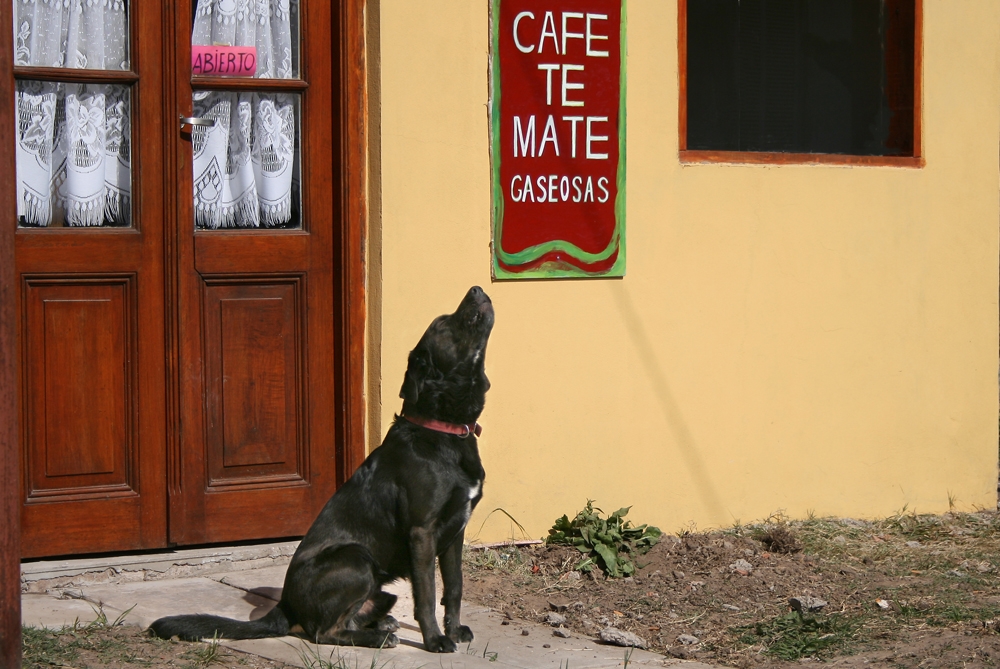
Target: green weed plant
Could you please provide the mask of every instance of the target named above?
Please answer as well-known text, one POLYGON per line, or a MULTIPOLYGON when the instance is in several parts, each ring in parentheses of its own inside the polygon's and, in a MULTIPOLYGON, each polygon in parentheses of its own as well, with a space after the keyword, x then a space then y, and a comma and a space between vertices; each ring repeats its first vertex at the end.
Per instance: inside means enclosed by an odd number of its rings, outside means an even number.
POLYGON ((836 649, 849 643, 855 634, 857 623, 843 615, 820 616, 804 615, 796 610, 769 620, 743 627, 741 641, 749 645, 763 645, 766 653, 784 660, 797 660, 808 657, 824 657, 836 649))
POLYGON ((663 533, 659 528, 645 524, 635 527, 625 517, 632 507, 623 507, 606 518, 601 518, 602 509, 593 506, 593 500, 588 500, 586 506, 571 521, 566 514, 556 520, 545 540, 546 544, 572 545, 586 556, 574 568, 582 572, 590 572, 596 565, 609 577, 632 576, 637 567, 631 556, 643 555, 658 542, 663 533))

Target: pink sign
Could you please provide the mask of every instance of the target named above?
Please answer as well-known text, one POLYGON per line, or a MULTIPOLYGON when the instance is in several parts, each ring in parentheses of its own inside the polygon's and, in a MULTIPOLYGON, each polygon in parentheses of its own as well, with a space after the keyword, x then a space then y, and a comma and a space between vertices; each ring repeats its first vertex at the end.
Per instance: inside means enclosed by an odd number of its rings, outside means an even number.
POLYGON ((236 76, 247 77, 252 76, 256 73, 257 59, 257 51, 255 46, 206 46, 192 45, 192 73, 198 75, 221 76, 236 76))

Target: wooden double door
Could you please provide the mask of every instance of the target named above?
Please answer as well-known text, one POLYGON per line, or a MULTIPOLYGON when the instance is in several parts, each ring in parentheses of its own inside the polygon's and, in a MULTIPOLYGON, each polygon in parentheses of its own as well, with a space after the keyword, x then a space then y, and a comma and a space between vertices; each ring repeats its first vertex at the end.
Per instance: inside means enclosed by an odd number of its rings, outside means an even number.
POLYGON ((22 553, 25 557, 117 551, 301 535, 361 454, 359 266, 362 181, 356 173, 363 152, 361 131, 361 1, 316 0, 119 0, 85 5, 120 7, 124 17, 103 16, 103 49, 124 29, 124 46, 99 61, 94 45, 76 48, 87 57, 72 63, 73 39, 81 43, 95 28, 68 27, 70 47, 59 68, 38 55, 43 21, 14 2, 18 207, 14 237, 18 286, 19 408, 22 455, 22 553), (256 59, 255 76, 192 74, 192 41, 209 49, 248 45, 246 35, 220 43, 219 35, 254 11, 262 13, 247 25, 285 22, 237 53, 256 59))

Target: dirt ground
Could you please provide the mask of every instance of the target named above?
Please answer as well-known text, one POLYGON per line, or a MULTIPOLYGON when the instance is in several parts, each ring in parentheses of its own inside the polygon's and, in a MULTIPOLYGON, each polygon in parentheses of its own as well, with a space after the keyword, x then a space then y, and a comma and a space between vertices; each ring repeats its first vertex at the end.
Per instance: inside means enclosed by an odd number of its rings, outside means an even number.
POLYGON ((642 565, 633 578, 613 579, 573 571, 582 556, 575 548, 560 546, 507 547, 467 551, 465 597, 506 614, 510 625, 522 620, 547 622, 551 611, 565 617, 564 628, 574 636, 593 637, 608 626, 640 635, 651 649, 675 657, 737 667, 784 668, 817 661, 832 667, 885 666, 889 667, 972 668, 1000 666, 1000 518, 994 512, 937 516, 905 514, 876 522, 819 518, 790 523, 777 516, 764 523, 711 533, 682 532, 666 536, 636 563, 642 565), (828 602, 818 613, 796 614, 789 606, 792 597, 815 597, 828 602))
MULTIPOLYGON (((1000 515, 985 512, 931 516, 903 513, 885 520, 812 519, 790 523, 777 516, 761 524, 734 527, 722 532, 666 534, 651 551, 635 560, 640 567, 633 578, 610 579, 573 570, 583 555, 573 548, 543 545, 466 550, 465 598, 504 613, 507 625, 529 620, 547 625, 550 613, 566 618, 557 633, 593 638, 610 626, 639 635, 651 649, 679 659, 695 659, 726 666, 777 669, 813 663, 830 667, 979 668, 1000 666, 1000 515), (788 603, 791 597, 814 597, 828 602, 818 613, 795 614, 788 603)), ((149 638, 138 628, 101 619, 59 632, 25 630, 25 668, 62 667, 105 669, 132 667, 195 669, 212 666, 278 669, 284 665, 206 644, 172 642, 149 638)))

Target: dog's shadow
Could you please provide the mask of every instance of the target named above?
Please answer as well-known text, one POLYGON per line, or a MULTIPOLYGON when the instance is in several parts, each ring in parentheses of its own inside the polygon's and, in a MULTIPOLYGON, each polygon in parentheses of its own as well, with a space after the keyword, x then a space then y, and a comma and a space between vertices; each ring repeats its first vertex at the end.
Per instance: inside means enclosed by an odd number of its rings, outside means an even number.
POLYGON ((267 614, 270 610, 274 608, 281 597, 282 591, 282 587, 273 587, 266 586, 254 588, 244 592, 243 599, 250 603, 254 604, 254 608, 249 615, 249 620, 258 620, 267 614), (267 600, 264 602, 259 602, 255 601, 257 598, 267 600))

